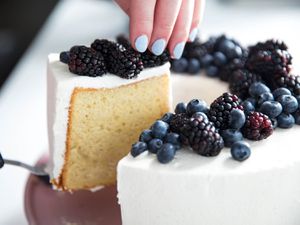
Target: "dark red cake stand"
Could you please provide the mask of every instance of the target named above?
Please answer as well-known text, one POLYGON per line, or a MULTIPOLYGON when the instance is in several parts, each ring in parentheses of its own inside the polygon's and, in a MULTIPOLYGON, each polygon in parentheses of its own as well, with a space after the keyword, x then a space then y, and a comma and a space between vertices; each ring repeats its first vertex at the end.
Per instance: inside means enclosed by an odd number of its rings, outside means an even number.
MULTIPOLYGON (((28 222, 31 225, 65 225, 69 224, 92 225, 121 225, 121 217, 120 208, 117 201, 117 193, 116 186, 105 187, 95 192, 87 191, 77 191, 73 193, 57 191, 52 189, 52 187, 40 178, 34 175, 30 175, 27 181, 25 192, 25 211, 28 222)), ((38 163, 39 164, 46 163, 47 158, 43 157, 38 163)))

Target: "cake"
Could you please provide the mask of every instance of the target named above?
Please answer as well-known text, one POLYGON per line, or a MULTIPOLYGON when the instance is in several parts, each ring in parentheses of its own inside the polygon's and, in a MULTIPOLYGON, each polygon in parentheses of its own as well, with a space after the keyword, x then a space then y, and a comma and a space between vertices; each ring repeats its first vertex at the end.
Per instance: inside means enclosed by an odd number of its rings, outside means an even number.
POLYGON ((48 124, 50 151, 50 164, 49 168, 51 181, 55 188, 63 190, 93 189, 102 186, 113 185, 116 181, 116 163, 129 152, 132 144, 138 137, 142 130, 149 126, 154 120, 159 118, 166 112, 170 110, 171 98, 170 99, 169 63, 153 68, 145 69, 133 79, 127 79, 108 73, 102 76, 93 77, 87 76, 79 76, 70 72, 67 65, 61 62, 58 54, 50 54, 48 58, 47 86, 48 90, 48 124))
POLYGON ((300 154, 299 150, 300 116, 300 76, 291 75, 292 58, 285 43, 275 40, 260 42, 246 49, 233 40, 221 36, 202 43, 188 43, 182 59, 172 61, 172 69, 181 75, 172 75, 175 104, 175 110, 166 114, 149 128, 150 137, 137 140, 132 146, 131 153, 119 161, 117 170, 118 190, 118 197, 121 210, 123 225, 228 225, 283 225, 300 225, 300 154), (182 76, 182 73, 200 74, 200 65, 205 67, 206 75, 228 81, 230 85, 215 79, 208 78, 202 72, 200 76, 182 76), (232 93, 228 93, 228 86, 232 93))
MULTIPOLYGON (((300 224, 300 154, 298 146, 298 139, 300 131, 300 126, 296 126, 289 130, 276 130, 272 136, 261 142, 250 142, 252 153, 250 158, 242 163, 232 159, 229 148, 224 149, 217 157, 211 158, 200 156, 185 147, 177 151, 174 160, 167 164, 161 164, 154 153, 145 152, 135 158, 129 154, 118 163, 118 197, 121 208, 123 225, 197 225, 201 224, 210 225, 263 225, 267 224, 278 225, 286 224, 295 225, 300 224)), ((174 103, 185 102, 193 98, 200 98, 210 102, 228 89, 226 83, 203 76, 195 77, 178 76, 173 75, 172 79, 174 94, 174 103)))

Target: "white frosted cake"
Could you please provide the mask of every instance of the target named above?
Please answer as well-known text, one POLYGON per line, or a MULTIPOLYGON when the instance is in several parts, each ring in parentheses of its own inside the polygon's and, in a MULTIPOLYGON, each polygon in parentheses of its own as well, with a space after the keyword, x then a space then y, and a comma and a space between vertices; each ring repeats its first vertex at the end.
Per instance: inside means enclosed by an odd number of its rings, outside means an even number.
MULTIPOLYGON (((159 163, 155 154, 145 152, 135 158, 129 154, 118 163, 118 197, 121 208, 123 225, 300 225, 300 153, 299 142, 300 126, 295 126, 289 130, 277 129, 269 139, 258 142, 250 142, 252 153, 250 158, 242 163, 232 159, 229 149, 225 148, 217 157, 211 158, 203 157, 196 154, 189 149, 182 149, 178 150, 173 161, 167 164, 159 163)), ((205 99, 208 103, 227 90, 227 84, 217 80, 205 77, 191 77, 173 76, 173 83, 175 103, 196 98, 205 99)))
POLYGON ((132 142, 137 139, 140 132, 149 126, 154 120, 159 118, 166 112, 170 110, 171 106, 169 74, 169 63, 150 69, 144 69, 135 79, 124 79, 116 75, 108 74, 98 77, 79 76, 70 72, 67 65, 59 61, 59 54, 50 54, 48 58, 47 88, 48 92, 48 120, 50 152, 50 171, 51 181, 57 188, 65 190, 90 189, 104 185, 113 185, 116 181, 116 166, 118 161, 128 153, 132 142))

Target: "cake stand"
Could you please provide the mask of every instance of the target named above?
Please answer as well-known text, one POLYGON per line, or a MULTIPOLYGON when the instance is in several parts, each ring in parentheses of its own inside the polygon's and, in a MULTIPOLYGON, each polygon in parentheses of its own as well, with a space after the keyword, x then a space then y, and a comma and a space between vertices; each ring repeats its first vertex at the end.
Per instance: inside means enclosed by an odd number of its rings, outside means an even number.
MULTIPOLYGON (((30 175, 28 178, 25 190, 25 213, 29 224, 34 225, 71 225, 69 224, 76 225, 121 225, 121 214, 117 199, 117 191, 115 186, 106 187, 94 192, 88 191, 77 191, 73 193, 57 191, 52 189, 52 187, 44 180, 34 175, 30 175)), ((37 164, 43 164, 47 162, 47 157, 42 157, 37 164)))

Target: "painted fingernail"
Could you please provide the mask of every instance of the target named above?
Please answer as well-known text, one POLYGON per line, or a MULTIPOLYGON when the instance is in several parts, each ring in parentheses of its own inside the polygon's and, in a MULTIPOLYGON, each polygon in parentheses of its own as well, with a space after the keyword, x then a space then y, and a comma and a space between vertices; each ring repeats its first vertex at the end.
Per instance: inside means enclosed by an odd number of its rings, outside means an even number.
POLYGON ((147 35, 142 35, 138 37, 137 37, 135 41, 135 47, 137 51, 141 52, 145 52, 148 46, 148 39, 147 35))
POLYGON ((161 55, 163 52, 166 46, 166 41, 163 39, 159 39, 157 40, 153 43, 153 44, 151 48, 151 51, 156 55, 161 55))
POLYGON ((173 51, 173 56, 175 59, 179 59, 182 55, 185 45, 185 42, 182 42, 178 43, 175 47, 173 51))
POLYGON ((195 27, 191 32, 189 36, 189 39, 192 43, 194 41, 197 35, 198 31, 197 27, 196 29, 195 27))

